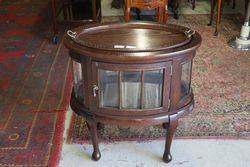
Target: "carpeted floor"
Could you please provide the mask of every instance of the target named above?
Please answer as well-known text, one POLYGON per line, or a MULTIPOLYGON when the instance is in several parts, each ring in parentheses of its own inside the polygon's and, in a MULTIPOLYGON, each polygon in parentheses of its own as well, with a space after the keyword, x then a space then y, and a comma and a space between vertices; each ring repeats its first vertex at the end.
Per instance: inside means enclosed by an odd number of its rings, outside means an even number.
POLYGON ((13 1, 3 0, 0 4, 0 95, 0 166, 55 166, 59 160, 64 122, 65 112, 68 108, 71 84, 70 62, 62 43, 55 45, 51 44, 49 31, 51 23, 49 17, 50 6, 48 0, 11 0, 13 1))
MULTIPOLYGON (((186 26, 196 30, 202 35, 203 41, 194 60, 193 68, 192 85, 195 96, 195 107, 193 112, 189 115, 180 120, 176 135, 177 137, 186 138, 246 138, 250 139, 250 108, 249 110, 250 98, 249 86, 250 80, 249 72, 250 62, 250 52, 242 52, 234 50, 227 45, 227 41, 233 36, 238 35, 242 22, 243 18, 240 14, 223 15, 221 32, 218 37, 213 37, 214 28, 206 26, 209 21, 209 15, 182 15, 178 21, 175 20, 170 17, 169 22, 186 26)), ((121 140, 148 140, 163 137, 165 133, 161 126, 153 126, 136 129, 131 127, 124 128, 116 126, 105 125, 99 132, 99 136, 100 140, 105 142, 121 140)), ((84 118, 73 115, 68 140, 69 143, 82 143, 88 141, 88 132, 84 118)), ((123 21, 119 18, 105 18, 104 21, 123 21)))

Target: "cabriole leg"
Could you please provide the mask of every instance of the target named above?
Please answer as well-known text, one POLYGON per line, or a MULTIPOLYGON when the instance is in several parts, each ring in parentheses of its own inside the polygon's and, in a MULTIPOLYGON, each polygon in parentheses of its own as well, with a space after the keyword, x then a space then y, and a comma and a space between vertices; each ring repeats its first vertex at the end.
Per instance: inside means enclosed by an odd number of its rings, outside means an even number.
POLYGON ((163 157, 163 161, 167 163, 171 161, 172 159, 171 152, 170 154, 171 145, 173 137, 173 136, 178 125, 178 121, 177 114, 175 114, 170 116, 170 120, 169 123, 167 123, 163 125, 167 130, 167 132, 165 144, 165 149, 163 157))
POLYGON ((91 119, 87 119, 87 124, 88 128, 91 138, 93 146, 94 152, 93 150, 92 159, 96 161, 97 161, 101 158, 101 154, 99 148, 98 138, 97 133, 97 123, 96 121, 91 119))

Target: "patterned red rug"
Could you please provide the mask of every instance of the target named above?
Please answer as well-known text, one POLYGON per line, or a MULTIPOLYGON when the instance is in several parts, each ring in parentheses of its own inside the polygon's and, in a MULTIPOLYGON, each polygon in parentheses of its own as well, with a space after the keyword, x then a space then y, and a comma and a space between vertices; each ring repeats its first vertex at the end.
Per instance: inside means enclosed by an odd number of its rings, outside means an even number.
MULTIPOLYGON (((184 15, 177 21, 170 17, 169 22, 186 26, 196 30, 202 35, 203 41, 194 60, 193 76, 192 84, 195 96, 195 107, 193 112, 180 120, 176 135, 178 138, 243 138, 250 139, 250 109, 249 111, 250 97, 249 87, 250 79, 249 73, 250 61, 250 52, 242 52, 234 50, 227 45, 227 41, 233 36, 238 35, 242 24, 243 17, 240 15, 225 15, 222 20, 222 26, 221 31, 218 37, 213 36, 214 28, 206 26, 209 21, 209 15, 184 15)), ((157 126, 153 126, 136 129, 131 127, 124 128, 116 126, 106 125, 99 131, 99 136, 100 140, 105 142, 121 140, 146 140, 159 138, 164 136, 165 132, 161 125, 157 126)), ((84 118, 73 115, 70 131, 68 138, 68 142, 81 143, 88 141, 88 132, 84 118)), ((104 21, 113 21, 118 18, 108 18, 104 21)))
POLYGON ((49 37, 49 6, 49 0, 11 0, 3 0, 0 4, 0 95, 0 166, 56 166, 60 153, 65 113, 68 108, 71 86, 71 81, 70 62, 62 43, 55 45, 51 44, 49 37))

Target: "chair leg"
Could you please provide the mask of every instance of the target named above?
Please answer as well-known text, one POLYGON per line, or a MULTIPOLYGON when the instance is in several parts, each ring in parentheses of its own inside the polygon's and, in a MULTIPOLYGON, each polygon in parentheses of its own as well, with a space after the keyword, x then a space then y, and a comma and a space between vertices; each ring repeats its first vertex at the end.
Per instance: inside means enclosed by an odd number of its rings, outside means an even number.
POLYGON ((177 114, 175 114, 170 116, 170 120, 169 123, 167 123, 163 125, 167 130, 167 132, 165 144, 165 149, 163 157, 163 161, 167 163, 171 161, 172 159, 172 157, 170 151, 173 137, 176 129, 178 125, 178 119, 177 114))
POLYGON ((210 16, 210 21, 208 25, 209 26, 211 26, 213 21, 214 14, 214 10, 215 4, 214 0, 211 0, 210 3, 211 7, 210 16))
POLYGON ((98 140, 97 131, 97 122, 94 121, 96 120, 88 119, 87 117, 87 127, 88 127, 92 142, 94 151, 93 150, 92 159, 96 161, 97 161, 101 158, 101 154, 99 148, 98 140))

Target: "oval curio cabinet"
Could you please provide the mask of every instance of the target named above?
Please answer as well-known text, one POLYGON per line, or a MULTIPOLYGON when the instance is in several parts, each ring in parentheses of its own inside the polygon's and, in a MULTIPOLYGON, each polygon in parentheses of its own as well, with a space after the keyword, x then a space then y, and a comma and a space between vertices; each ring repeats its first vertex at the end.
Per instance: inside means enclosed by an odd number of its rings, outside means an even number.
POLYGON ((69 54, 72 60, 74 80, 74 85, 71 97, 71 108, 78 114, 86 118, 92 141, 94 150, 91 159, 98 160, 101 156, 98 145, 97 128, 97 123, 115 124, 127 126, 145 126, 157 124, 162 124, 167 130, 165 149, 163 157, 164 162, 169 162, 172 158, 170 152, 171 143, 174 132, 177 127, 179 118, 193 109, 194 101, 191 85, 191 81, 192 61, 201 42, 201 36, 196 32, 188 28, 180 26, 168 24, 167 25, 148 22, 132 22, 128 23, 96 24, 81 27, 68 31, 64 37, 64 43, 69 50, 69 54))

